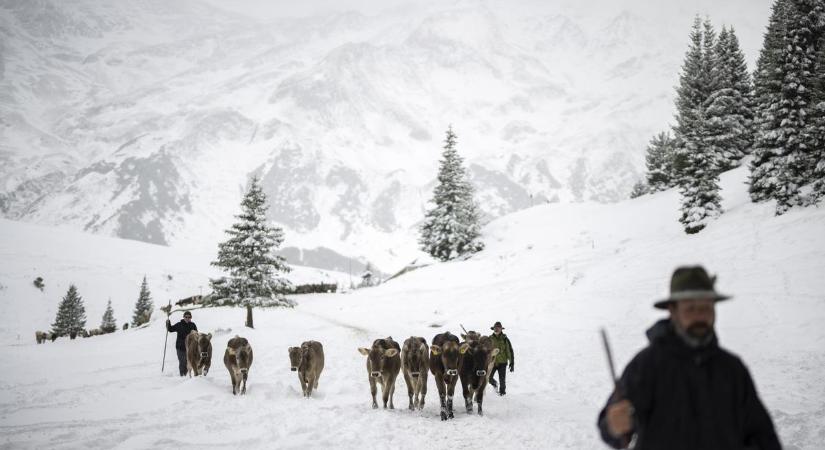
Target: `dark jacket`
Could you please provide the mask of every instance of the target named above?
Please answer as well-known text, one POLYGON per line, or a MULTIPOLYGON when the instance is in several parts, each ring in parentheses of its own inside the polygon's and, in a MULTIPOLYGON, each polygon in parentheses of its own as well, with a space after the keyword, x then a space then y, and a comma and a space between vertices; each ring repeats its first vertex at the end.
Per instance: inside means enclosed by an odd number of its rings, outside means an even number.
MULTIPOLYGON (((692 349, 676 334, 669 320, 661 320, 648 330, 649 346, 636 355, 626 368, 618 384, 622 397, 633 403, 637 450, 654 449, 712 449, 716 450, 737 449, 775 450, 782 449, 770 418, 761 402, 747 368, 738 357, 719 347, 715 336, 707 346, 692 349)), ((606 428, 606 406, 598 416, 598 425, 603 440, 614 448, 621 448, 621 441, 611 436, 606 428)), ((613 396, 607 405, 615 401, 613 396)))
POLYGON ((197 331, 197 328, 194 322, 185 323, 187 322, 181 318, 181 321, 171 326, 167 322, 167 330, 170 332, 177 332, 176 349, 185 350, 185 344, 186 336, 193 330, 197 331))

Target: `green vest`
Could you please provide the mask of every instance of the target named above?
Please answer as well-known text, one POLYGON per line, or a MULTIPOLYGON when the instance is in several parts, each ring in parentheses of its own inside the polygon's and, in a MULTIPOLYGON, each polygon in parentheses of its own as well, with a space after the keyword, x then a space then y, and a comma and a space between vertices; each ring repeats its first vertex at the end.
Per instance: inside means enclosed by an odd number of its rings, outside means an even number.
POLYGON ((494 346, 500 350, 496 357, 495 362, 497 364, 505 364, 509 361, 513 361, 513 355, 511 351, 511 345, 507 336, 503 333, 500 335, 496 335, 494 332, 490 337, 493 342, 494 346))

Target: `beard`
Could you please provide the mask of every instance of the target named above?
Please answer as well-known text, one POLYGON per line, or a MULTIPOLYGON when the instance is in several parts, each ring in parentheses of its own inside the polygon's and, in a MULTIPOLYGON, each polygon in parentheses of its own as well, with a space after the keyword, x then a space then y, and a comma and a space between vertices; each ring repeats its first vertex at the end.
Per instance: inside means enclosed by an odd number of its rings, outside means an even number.
POLYGON ((694 338, 699 339, 704 339, 713 332, 713 328, 711 324, 702 322, 692 324, 685 330, 687 335, 694 338))

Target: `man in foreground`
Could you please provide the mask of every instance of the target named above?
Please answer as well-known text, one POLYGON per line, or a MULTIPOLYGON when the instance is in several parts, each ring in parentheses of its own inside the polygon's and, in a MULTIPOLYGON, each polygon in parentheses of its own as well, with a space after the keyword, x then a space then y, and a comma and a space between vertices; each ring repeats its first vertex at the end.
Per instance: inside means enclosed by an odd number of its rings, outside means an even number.
POLYGON ((654 303, 656 308, 669 310, 670 317, 659 321, 646 332, 651 343, 632 359, 618 383, 618 392, 614 392, 597 419, 603 441, 615 448, 626 448, 635 437, 635 449, 749 449, 772 450, 781 448, 770 417, 761 402, 747 368, 738 357, 719 347, 714 330, 715 303, 730 298, 714 292, 715 277, 711 278, 702 267, 680 267, 673 273, 669 298, 654 303))

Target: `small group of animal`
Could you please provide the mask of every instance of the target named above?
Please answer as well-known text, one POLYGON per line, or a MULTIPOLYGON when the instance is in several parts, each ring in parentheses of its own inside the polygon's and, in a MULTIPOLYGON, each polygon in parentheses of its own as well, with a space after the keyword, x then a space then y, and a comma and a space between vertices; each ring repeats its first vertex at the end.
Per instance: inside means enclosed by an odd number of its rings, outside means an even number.
POLYGON ((434 337, 429 348, 424 337, 411 336, 404 343, 403 348, 390 337, 375 340, 370 348, 358 348, 361 354, 367 357, 367 369, 373 408, 379 408, 376 400, 377 384, 381 384, 384 408, 394 409, 393 397, 397 375, 402 370, 407 387, 409 400, 409 409, 423 409, 427 390, 427 371, 433 374, 439 394, 441 410, 440 415, 442 420, 453 419, 453 398, 456 382, 460 380, 467 413, 473 413, 473 402, 477 405, 478 414, 483 415, 483 395, 495 358, 499 351, 489 338, 471 330, 466 334, 462 334, 463 342, 449 332, 439 334, 434 337))

